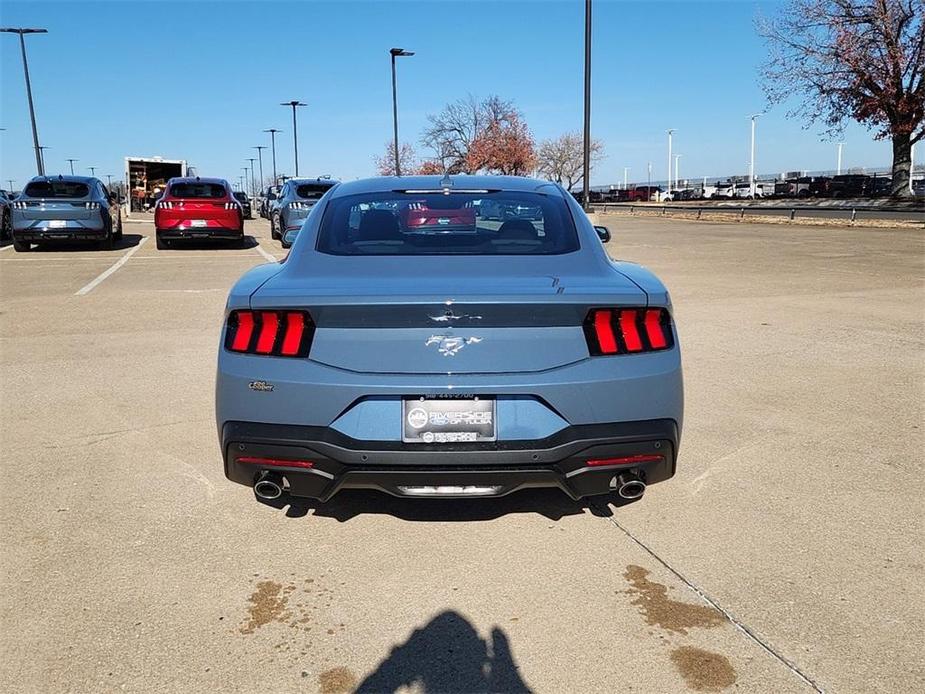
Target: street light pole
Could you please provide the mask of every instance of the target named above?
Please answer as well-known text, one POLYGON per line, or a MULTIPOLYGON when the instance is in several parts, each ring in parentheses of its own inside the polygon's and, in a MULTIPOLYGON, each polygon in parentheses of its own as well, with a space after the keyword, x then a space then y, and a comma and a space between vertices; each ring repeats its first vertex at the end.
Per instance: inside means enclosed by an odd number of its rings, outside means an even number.
POLYGON ((624 167, 624 173, 623 188, 625 191, 628 187, 628 175, 629 167, 624 167))
POLYGON ((842 151, 844 142, 837 142, 837 175, 841 175, 842 171, 842 151))
POLYGON ((591 51, 592 29, 592 7, 591 0, 585 0, 584 88, 584 121, 583 144, 583 198, 585 210, 589 209, 590 201, 590 140, 591 136, 590 132, 591 82, 591 51))
POLYGON ((248 169, 246 166, 241 168, 244 172, 244 176, 241 179, 241 185, 240 187, 241 191, 246 191, 247 182, 249 175, 248 169))
POLYGON ((91 174, 91 176, 95 176, 95 167, 92 166, 88 167, 88 168, 91 174))
POLYGON ((112 175, 110 174, 106 174, 107 180, 107 188, 111 188, 112 184, 111 182, 112 180, 112 175))
POLYGON ((9 191, 13 193, 15 179, 6 179, 9 184, 9 191))
POLYGON ((74 159, 70 158, 65 161, 68 161, 70 165, 70 174, 74 176, 74 162, 79 161, 79 159, 74 159))
POLYGON ((262 165, 262 150, 267 148, 265 146, 254 146, 253 148, 257 150, 258 152, 259 169, 260 177, 258 181, 259 186, 262 190, 264 183, 264 177, 262 165))
POLYGON ((294 149, 294 163, 295 175, 297 178, 299 174, 298 155, 297 132, 296 108, 308 105, 297 100, 293 100, 288 102, 283 102, 279 105, 290 106, 292 109, 293 133, 294 149))
POLYGON ((247 159, 250 163, 251 179, 251 194, 252 196, 256 195, 256 187, 254 181, 254 162, 257 160, 254 158, 249 158, 247 159))
POLYGON ((648 161, 647 166, 647 184, 646 201, 651 201, 651 185, 652 163, 648 161))
POLYGON ((41 163, 42 165, 42 169, 44 172, 45 168, 44 152, 46 149, 50 149, 50 147, 40 145, 39 147, 41 163))
POLYGON ((277 185, 276 151, 275 146, 275 134, 283 131, 273 128, 264 130, 264 132, 267 132, 271 134, 272 167, 273 171, 273 186, 277 185))
POLYGON ((674 172, 675 188, 679 187, 679 180, 680 182, 679 173, 679 160, 682 155, 680 154, 675 154, 674 163, 674 172))
POLYGON ((750 194, 753 198, 756 194, 756 190, 755 175, 756 174, 755 163, 756 131, 756 124, 757 118, 762 114, 754 114, 750 116, 751 124, 751 135, 750 158, 749 174, 750 194))
POLYGON ((672 156, 672 136, 676 129, 667 129, 668 139, 668 161, 667 174, 668 178, 667 183, 667 193, 670 194, 671 188, 671 178, 672 156))
POLYGON ((394 153, 394 168, 396 177, 401 175, 400 166, 397 105, 396 57, 409 57, 414 55, 414 52, 405 50, 401 48, 390 48, 392 88, 393 113, 394 153))
POLYGON ((28 68, 24 37, 25 34, 41 33, 47 33, 47 29, 27 28, 14 28, 6 27, 0 29, 1 33, 14 33, 18 34, 20 39, 22 59, 27 92, 36 162, 38 175, 43 177, 45 174, 44 166, 39 143, 30 78, 28 68))

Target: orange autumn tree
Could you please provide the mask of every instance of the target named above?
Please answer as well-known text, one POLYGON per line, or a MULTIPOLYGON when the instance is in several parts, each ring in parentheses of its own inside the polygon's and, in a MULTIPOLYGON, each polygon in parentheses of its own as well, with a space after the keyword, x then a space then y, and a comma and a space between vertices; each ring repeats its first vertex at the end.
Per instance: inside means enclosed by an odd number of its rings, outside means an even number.
POLYGON ((533 137, 519 112, 512 108, 493 115, 477 135, 467 155, 467 168, 472 171, 485 171, 505 175, 524 175, 532 172, 536 165, 536 155, 533 137))

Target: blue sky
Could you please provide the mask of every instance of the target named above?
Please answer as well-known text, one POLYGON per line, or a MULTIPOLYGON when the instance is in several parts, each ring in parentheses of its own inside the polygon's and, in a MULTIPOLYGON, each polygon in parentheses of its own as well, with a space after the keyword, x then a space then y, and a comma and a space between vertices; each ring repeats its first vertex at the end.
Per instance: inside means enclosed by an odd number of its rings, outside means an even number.
MULTIPOLYGON (((399 62, 400 139, 416 144, 427 117, 458 97, 495 93, 519 105, 537 141, 582 127, 583 0, 524 2, 507 1, 355 2, 196 1, 22 2, 3 0, 0 21, 4 26, 42 26, 50 33, 26 38, 39 128, 49 173, 67 171, 67 157, 78 158, 77 169, 122 175, 125 155, 157 155, 190 160, 202 174, 237 179, 253 145, 270 144, 264 128, 278 127, 278 170, 292 173, 291 115, 279 102, 297 98, 310 104, 299 113, 300 174, 330 174, 345 180, 374 174, 372 155, 382 152, 391 135, 391 94, 388 48, 399 45, 418 53, 399 62)), ((630 180, 644 180, 647 162, 653 162, 653 179, 664 179, 667 161, 665 128, 674 127, 681 177, 745 173, 749 147, 749 114, 766 109, 756 74, 765 49, 753 26, 756 16, 779 11, 781 2, 631 2, 595 0, 592 133, 604 142, 606 157, 591 176, 594 185, 622 181, 624 165, 630 167, 630 180)), ((18 37, 4 33, 0 43, 0 180, 15 179, 17 188, 35 172, 18 37)), ((835 168, 836 145, 776 107, 758 121, 758 172, 835 168)), ((889 144, 852 125, 845 132, 844 166, 876 166, 890 163, 889 144)))

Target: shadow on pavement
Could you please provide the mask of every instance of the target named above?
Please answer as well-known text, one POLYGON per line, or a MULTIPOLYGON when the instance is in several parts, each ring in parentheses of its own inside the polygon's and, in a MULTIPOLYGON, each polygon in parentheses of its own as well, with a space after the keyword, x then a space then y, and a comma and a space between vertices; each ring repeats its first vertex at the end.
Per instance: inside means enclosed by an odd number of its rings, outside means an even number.
POLYGON ((242 243, 237 241, 203 239, 199 240, 193 239, 171 240, 169 249, 161 252, 170 252, 176 250, 207 250, 212 251, 218 249, 226 249, 235 250, 250 249, 259 245, 259 243, 253 236, 245 235, 242 243))
POLYGON ((408 688, 427 693, 448 692, 470 693, 483 692, 506 692, 525 693, 531 691, 520 675, 514 661, 507 636, 499 627, 493 627, 489 639, 482 639, 469 621, 457 612, 447 611, 438 615, 422 628, 415 630, 405 643, 393 648, 386 659, 358 685, 355 692, 366 694, 395 691, 408 688))
POLYGON ((613 515, 612 508, 632 503, 619 498, 616 494, 592 497, 576 501, 556 489, 527 489, 502 497, 475 499, 405 499, 374 491, 358 490, 347 490, 340 492, 327 502, 304 498, 284 496, 272 501, 257 499, 259 503, 285 511, 286 517, 299 518, 309 515, 345 522, 362 515, 385 514, 402 520, 422 522, 457 522, 493 520, 510 514, 535 513, 552 520, 559 520, 565 516, 578 515, 588 512, 596 516, 607 517, 613 515))
MULTIPOLYGON (((31 253, 56 252, 85 252, 89 250, 98 250, 98 243, 91 241, 43 241, 40 245, 32 247, 31 253)), ((141 234, 123 233, 123 237, 120 241, 113 243, 113 250, 124 250, 138 245, 143 237, 141 234)))

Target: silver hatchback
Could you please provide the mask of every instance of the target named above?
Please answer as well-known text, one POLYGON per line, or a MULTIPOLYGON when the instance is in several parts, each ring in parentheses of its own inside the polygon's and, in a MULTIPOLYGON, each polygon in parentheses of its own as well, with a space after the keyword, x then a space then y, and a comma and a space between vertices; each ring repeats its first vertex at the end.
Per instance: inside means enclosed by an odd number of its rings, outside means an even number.
POLYGON ((94 241, 103 249, 111 249, 122 237, 122 224, 120 203, 117 196, 110 193, 98 178, 60 175, 55 177, 47 176, 35 177, 26 186, 21 194, 12 204, 12 234, 14 250, 18 252, 27 252, 36 244, 58 241, 94 241))

